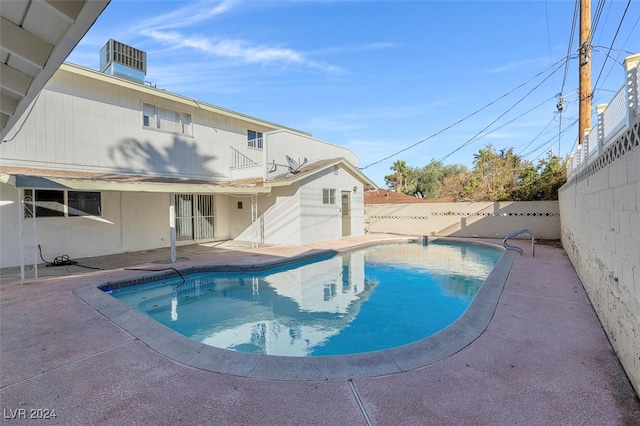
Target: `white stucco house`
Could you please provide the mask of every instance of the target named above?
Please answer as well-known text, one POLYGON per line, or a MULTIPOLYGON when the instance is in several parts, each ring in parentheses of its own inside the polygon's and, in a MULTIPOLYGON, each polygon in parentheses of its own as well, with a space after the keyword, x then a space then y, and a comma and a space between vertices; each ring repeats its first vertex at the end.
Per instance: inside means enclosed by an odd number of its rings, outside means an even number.
POLYGON ((260 244, 304 245, 364 233, 363 193, 376 185, 358 170, 358 157, 348 149, 313 138, 310 134, 152 87, 128 71, 144 72, 144 53, 110 40, 107 45, 130 53, 129 57, 117 57, 98 71, 67 63, 62 64, 0 145, 0 268, 40 262, 39 250, 48 258, 64 255, 74 258, 120 253, 194 243, 234 239, 260 244))

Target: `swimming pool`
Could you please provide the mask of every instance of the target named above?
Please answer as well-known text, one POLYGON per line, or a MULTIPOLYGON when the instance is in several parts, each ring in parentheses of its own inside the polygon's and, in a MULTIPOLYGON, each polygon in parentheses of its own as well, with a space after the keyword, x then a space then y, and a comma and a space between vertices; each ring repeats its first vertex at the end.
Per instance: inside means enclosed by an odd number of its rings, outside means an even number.
POLYGON ((191 339, 216 347, 255 354, 313 357, 318 356, 353 354, 384 350, 410 344, 437 333, 454 322, 464 313, 503 252, 491 247, 450 242, 435 242, 427 245, 415 244, 383 244, 257 272, 199 273, 170 278, 147 284, 114 289, 111 294, 130 306, 191 339))

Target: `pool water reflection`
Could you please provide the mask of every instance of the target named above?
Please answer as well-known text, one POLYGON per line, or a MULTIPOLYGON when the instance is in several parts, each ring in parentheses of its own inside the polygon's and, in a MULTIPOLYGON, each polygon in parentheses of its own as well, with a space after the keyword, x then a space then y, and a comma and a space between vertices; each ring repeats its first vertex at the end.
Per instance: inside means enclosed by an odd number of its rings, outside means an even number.
POLYGON ((201 273, 186 275, 186 281, 176 278, 113 290, 110 294, 191 339, 213 346, 245 352, 274 355, 301 356, 337 355, 375 351, 408 344, 429 336, 448 326, 461 316, 503 252, 490 247, 450 242, 424 245, 416 244, 384 244, 259 272, 201 273))

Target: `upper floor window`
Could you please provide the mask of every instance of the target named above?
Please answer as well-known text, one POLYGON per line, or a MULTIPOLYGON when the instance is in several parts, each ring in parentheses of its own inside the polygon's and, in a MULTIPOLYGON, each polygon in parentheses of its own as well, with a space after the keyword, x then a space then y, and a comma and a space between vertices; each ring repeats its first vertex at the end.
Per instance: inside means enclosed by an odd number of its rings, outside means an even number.
POLYGON ((156 129, 174 133, 178 133, 192 136, 192 131, 191 118, 190 114, 183 113, 149 104, 143 103, 143 127, 156 129))
POLYGON ((30 189, 24 189, 24 217, 33 217, 35 212, 35 217, 66 217, 89 216, 102 216, 101 192, 74 191, 30 189))
POLYGON ((260 132, 254 131, 249 129, 247 133, 248 147, 251 147, 249 148, 263 149, 263 134, 260 132))

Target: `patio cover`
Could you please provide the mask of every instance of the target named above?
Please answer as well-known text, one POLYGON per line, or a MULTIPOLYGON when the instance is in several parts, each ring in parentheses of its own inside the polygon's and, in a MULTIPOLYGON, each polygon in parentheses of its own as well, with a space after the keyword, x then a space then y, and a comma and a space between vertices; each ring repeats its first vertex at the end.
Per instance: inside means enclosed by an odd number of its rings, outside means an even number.
MULTIPOLYGON (((178 193, 239 195, 252 195, 252 203, 257 201, 256 195, 271 192, 271 188, 263 186, 262 178, 248 179, 236 181, 220 182, 141 175, 134 175, 80 172, 76 171, 40 169, 16 167, 0 167, 0 183, 4 183, 19 189, 36 189, 96 191, 140 192, 173 194, 178 193)), ((168 214, 171 237, 171 261, 176 262, 176 238, 174 197, 169 196, 170 205, 168 214)), ((19 210, 18 214, 20 233, 20 252, 24 254, 24 218, 19 210)), ((25 268, 24 255, 21 255, 21 279, 25 283, 25 268)), ((34 265, 35 279, 37 282, 37 258, 35 254, 36 239, 34 247, 34 265)), ((22 191, 18 191, 18 204, 23 205, 22 191)), ((37 235, 36 228, 36 221, 33 220, 34 235, 37 235)))
POLYGON ((149 192, 158 193, 243 194, 248 195, 252 194, 269 193, 271 189, 263 186, 261 178, 222 182, 200 180, 139 175, 79 172, 63 170, 51 170, 15 167, 0 167, 0 182, 19 188, 46 189, 89 191, 149 192))

